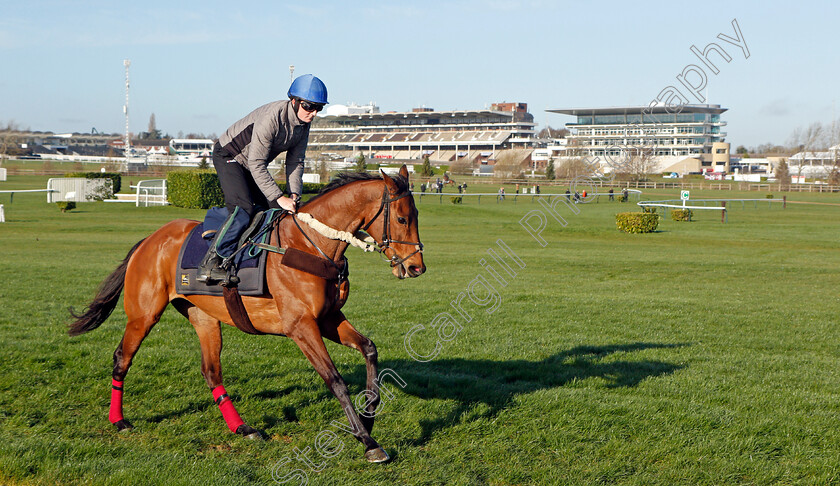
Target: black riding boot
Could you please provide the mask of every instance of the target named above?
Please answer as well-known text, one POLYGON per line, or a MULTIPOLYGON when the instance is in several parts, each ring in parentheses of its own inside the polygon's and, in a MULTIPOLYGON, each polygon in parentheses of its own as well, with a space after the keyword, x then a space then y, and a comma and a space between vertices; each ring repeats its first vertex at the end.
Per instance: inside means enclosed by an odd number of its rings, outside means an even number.
POLYGON ((205 256, 199 266, 197 280, 211 285, 217 282, 227 281, 229 270, 232 265, 231 258, 236 251, 239 238, 250 222, 250 216, 243 210, 236 206, 233 212, 226 220, 216 234, 205 256))
POLYGON ((226 280, 229 266, 229 263, 225 264, 224 259, 216 252, 215 248, 211 246, 201 263, 200 262, 197 281, 206 283, 209 285, 226 280))

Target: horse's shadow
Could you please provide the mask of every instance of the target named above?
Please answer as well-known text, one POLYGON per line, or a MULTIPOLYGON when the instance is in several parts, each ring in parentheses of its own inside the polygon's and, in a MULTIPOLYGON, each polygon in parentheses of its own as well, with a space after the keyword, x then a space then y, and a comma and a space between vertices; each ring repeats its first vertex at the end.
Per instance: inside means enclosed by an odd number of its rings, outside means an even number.
MULTIPOLYGON (((677 348, 688 344, 664 344, 640 342, 625 345, 580 346, 550 356, 540 361, 515 360, 507 361, 452 359, 437 359, 427 362, 419 362, 409 359, 384 361, 380 363, 380 373, 388 368, 395 373, 382 380, 382 386, 396 391, 401 386, 394 376, 401 378, 405 384, 401 392, 424 399, 454 400, 455 406, 442 416, 423 418, 418 422, 423 432, 416 438, 408 442, 412 445, 421 445, 427 442, 435 431, 469 420, 491 417, 510 406, 517 395, 563 386, 571 382, 596 378, 604 381, 607 388, 632 387, 648 378, 667 376, 684 366, 655 360, 638 360, 604 359, 615 353, 628 353, 650 349, 677 348)), ((365 383, 365 366, 359 366, 346 376, 348 382, 354 384, 365 383)), ((387 399, 388 393, 383 393, 383 409, 388 409, 387 399)))

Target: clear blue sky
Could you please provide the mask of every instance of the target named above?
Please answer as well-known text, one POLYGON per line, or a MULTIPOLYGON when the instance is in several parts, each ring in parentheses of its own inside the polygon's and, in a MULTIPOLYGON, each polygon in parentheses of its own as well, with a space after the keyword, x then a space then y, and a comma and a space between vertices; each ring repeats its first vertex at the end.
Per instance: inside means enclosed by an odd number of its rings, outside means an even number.
POLYGON ((681 87, 676 78, 688 64, 701 64, 688 48, 717 42, 733 57, 731 62, 716 61, 721 73, 709 76, 709 99, 730 109, 723 117, 732 146, 786 142, 794 128, 816 121, 829 124, 840 97, 840 38, 837 23, 840 13, 837 2, 592 2, 492 1, 360 2, 202 1, 160 2, 1 0, 0 5, 0 124, 12 121, 32 130, 123 132, 124 59, 131 59, 131 130, 144 131, 153 112, 159 129, 174 135, 183 132, 221 133, 233 122, 260 104, 285 97, 289 81, 289 64, 296 65, 296 74, 313 73, 325 80, 333 103, 375 101, 383 111, 405 111, 422 104, 439 110, 479 109, 497 101, 526 101, 539 124, 559 127, 572 119, 543 111, 554 108, 648 104, 667 85, 681 87), (719 33, 734 36, 731 20, 736 19, 751 54, 748 60, 737 47, 717 39, 719 33))

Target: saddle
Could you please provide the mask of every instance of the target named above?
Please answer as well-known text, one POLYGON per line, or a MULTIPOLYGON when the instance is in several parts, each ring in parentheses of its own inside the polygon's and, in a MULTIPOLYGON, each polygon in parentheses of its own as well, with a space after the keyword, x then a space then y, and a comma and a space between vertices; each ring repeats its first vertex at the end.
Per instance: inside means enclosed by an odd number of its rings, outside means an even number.
MULTIPOLYGON (((235 257, 233 275, 239 278, 238 290, 241 295, 256 296, 265 294, 265 264, 267 252, 262 247, 266 246, 270 236, 269 228, 280 215, 280 210, 270 209, 264 212, 258 212, 250 225, 240 238, 238 246, 240 250, 235 257)), ((214 207, 209 209, 204 221, 191 231, 180 250, 176 274, 179 295, 205 295, 222 296, 224 292, 222 284, 208 285, 197 280, 199 264, 208 250, 214 235, 227 217, 227 209, 214 207)))
POLYGON ((221 284, 211 285, 197 281, 198 267, 214 236, 227 216, 226 208, 210 208, 204 221, 192 229, 180 250, 177 267, 178 293, 182 295, 204 295, 223 296, 228 310, 237 328, 249 334, 265 334, 255 329, 242 302, 241 296, 260 296, 266 293, 265 269, 268 251, 282 254, 281 264, 335 283, 337 292, 335 310, 342 308, 349 293, 348 275, 350 270, 345 256, 340 265, 297 249, 269 245, 271 229, 285 215, 282 210, 272 209, 257 214, 240 239, 237 254, 234 260, 233 275, 237 277, 239 284, 227 286, 221 284))

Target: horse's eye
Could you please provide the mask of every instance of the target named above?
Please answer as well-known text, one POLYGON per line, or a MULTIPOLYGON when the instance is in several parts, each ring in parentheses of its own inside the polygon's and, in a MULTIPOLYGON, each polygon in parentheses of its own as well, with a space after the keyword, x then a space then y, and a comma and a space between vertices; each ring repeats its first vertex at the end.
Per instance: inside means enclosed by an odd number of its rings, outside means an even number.
POLYGON ((397 219, 399 223, 404 225, 407 224, 407 220, 403 217, 398 217, 397 219))

